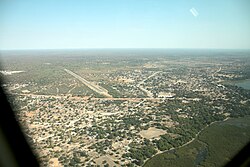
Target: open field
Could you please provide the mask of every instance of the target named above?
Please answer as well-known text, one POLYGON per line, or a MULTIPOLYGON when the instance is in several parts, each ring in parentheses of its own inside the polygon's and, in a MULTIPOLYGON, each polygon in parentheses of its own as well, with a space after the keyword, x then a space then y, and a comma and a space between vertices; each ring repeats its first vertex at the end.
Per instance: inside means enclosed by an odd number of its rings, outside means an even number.
POLYGON ((162 130, 163 129, 159 129, 152 127, 146 130, 142 130, 140 133, 141 136, 147 139, 151 139, 153 138, 160 137, 162 135, 166 134, 166 131, 162 130))

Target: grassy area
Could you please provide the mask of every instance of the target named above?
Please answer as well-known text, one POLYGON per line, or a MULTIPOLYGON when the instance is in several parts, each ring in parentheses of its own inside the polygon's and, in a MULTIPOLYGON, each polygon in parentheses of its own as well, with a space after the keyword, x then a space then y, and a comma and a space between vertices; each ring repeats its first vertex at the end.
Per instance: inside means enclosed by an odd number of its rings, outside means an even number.
POLYGON ((185 167, 188 166, 222 166, 226 163, 245 145, 249 142, 250 136, 250 117, 245 117, 243 118, 238 118, 230 119, 224 122, 216 123, 205 129, 198 137, 198 138, 188 145, 181 148, 163 153, 156 156, 146 162, 145 167, 158 166, 158 167, 173 166, 185 167))

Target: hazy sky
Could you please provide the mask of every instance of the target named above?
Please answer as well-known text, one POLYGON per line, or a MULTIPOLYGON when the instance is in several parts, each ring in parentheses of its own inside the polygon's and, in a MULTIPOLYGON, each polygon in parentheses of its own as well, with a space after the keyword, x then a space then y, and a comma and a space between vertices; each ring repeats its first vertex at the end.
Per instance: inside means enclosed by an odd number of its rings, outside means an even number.
POLYGON ((0 49, 36 49, 95 48, 224 48, 237 49, 241 48, 250 49, 250 0, 147 0, 38 0, 0 0, 0 49))

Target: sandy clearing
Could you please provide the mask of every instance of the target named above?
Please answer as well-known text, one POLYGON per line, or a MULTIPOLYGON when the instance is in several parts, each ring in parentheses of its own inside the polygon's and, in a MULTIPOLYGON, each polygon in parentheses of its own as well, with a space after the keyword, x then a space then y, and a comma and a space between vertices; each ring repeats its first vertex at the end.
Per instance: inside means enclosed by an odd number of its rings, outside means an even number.
POLYGON ((149 139, 159 137, 161 135, 163 135, 167 133, 167 132, 161 129, 158 129, 154 127, 150 127, 150 128, 146 130, 142 130, 139 134, 144 138, 149 139))
POLYGON ((49 166, 52 167, 61 167, 63 166, 59 163, 58 158, 51 158, 49 161, 49 166))
POLYGON ((113 161, 111 157, 109 155, 105 155, 100 157, 96 159, 95 160, 96 164, 103 166, 103 161, 105 161, 106 160, 110 167, 111 166, 117 166, 113 161))

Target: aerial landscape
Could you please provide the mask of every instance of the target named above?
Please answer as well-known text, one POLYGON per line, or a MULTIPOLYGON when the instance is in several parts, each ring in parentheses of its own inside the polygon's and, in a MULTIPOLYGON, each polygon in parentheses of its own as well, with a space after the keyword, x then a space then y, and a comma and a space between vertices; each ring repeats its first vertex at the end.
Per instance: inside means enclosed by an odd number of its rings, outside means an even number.
POLYGON ((0 2, 0 83, 14 112, 3 111, 2 114, 12 114, 13 123, 1 116, 6 123, 6 132, 10 137, 0 140, 10 153, 6 154, 4 149, 0 149, 0 167, 3 163, 8 167, 13 162, 26 164, 27 160, 11 153, 14 148, 23 154, 23 148, 30 147, 27 159, 43 167, 201 167, 221 167, 230 162, 250 141, 250 0, 180 0, 176 1, 154 0, 93 0, 89 1, 77 0, 50 0, 36 1, 8 0, 0 2), (19 124, 27 142, 20 150, 17 138, 12 136, 17 128, 13 128, 15 123, 19 124))
POLYGON ((39 160, 41 166, 164 166, 186 166, 183 164, 190 164, 187 166, 221 166, 230 160, 250 139, 250 92, 249 88, 250 68, 250 52, 246 50, 213 50, 191 49, 187 50, 163 49, 99 49, 95 50, 60 50, 8 51, 2 52, 1 57, 2 66, 1 75, 5 80, 3 86, 7 93, 25 134, 39 160))

